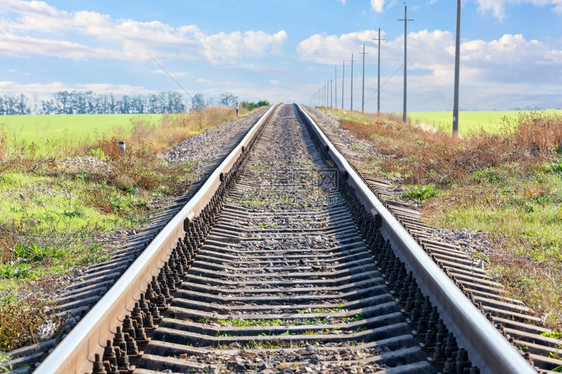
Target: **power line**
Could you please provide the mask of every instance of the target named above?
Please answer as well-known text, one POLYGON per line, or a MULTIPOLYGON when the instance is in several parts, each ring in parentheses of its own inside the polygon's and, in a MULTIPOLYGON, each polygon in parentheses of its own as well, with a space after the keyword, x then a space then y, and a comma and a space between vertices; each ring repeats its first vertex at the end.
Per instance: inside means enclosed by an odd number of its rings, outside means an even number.
MULTIPOLYGON (((193 97, 171 74, 157 59, 146 50, 143 51, 162 69, 174 82, 175 82, 192 101, 193 104, 193 97)), ((206 108, 202 108, 201 111, 206 114, 206 115, 212 119, 212 117, 208 111, 207 112, 206 108)), ((192 104, 192 108, 193 110, 193 106, 192 104)))
POLYGON ((186 94, 192 99, 193 99, 193 96, 189 94, 189 92, 170 74, 159 61, 146 50, 143 51, 161 68, 184 92, 186 94))
MULTIPOLYGON (((383 83, 381 86, 381 88, 385 86, 388 81, 402 69, 404 65, 400 65, 383 83)), ((375 91, 367 98, 366 102, 367 102, 379 91, 375 91)), ((412 59, 415 55, 415 54, 408 58, 408 61, 412 59)))

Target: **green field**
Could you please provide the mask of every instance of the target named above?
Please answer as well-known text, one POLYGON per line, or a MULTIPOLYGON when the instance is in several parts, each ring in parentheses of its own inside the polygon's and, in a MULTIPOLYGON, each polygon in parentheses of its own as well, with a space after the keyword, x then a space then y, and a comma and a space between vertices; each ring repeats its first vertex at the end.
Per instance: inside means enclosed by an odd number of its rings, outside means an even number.
POLYGON ((0 116, 0 123, 6 133, 8 142, 12 144, 35 144, 38 154, 50 153, 49 150, 55 145, 65 145, 68 149, 79 144, 89 143, 101 138, 104 134, 110 136, 123 131, 127 133, 132 127, 132 120, 140 118, 154 124, 158 124, 162 116, 161 114, 144 114, 140 115, 124 114, 106 114, 90 115, 84 114, 82 115, 24 115, 0 116))
MULTIPOLYGON (((531 111, 461 111, 459 114, 459 131, 461 135, 469 135, 480 131, 493 132, 498 132, 504 123, 504 118, 515 119, 522 113, 528 113, 531 111)), ((452 111, 437 111, 435 112, 411 112, 407 114, 412 123, 421 123, 431 125, 444 130, 452 131, 452 111)), ((538 112, 562 116, 562 110, 551 109, 538 112)))

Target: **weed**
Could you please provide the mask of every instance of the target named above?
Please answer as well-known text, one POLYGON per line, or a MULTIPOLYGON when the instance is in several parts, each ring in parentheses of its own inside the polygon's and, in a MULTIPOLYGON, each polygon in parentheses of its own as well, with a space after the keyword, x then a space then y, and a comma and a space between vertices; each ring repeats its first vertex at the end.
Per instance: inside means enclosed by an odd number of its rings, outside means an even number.
POLYGON ((299 314, 314 313, 328 313, 331 312, 327 309, 321 308, 323 309, 316 309, 306 308, 308 309, 303 309, 298 311, 299 314))
POLYGON ((3 326, 0 330, 0 349, 5 350, 11 350, 26 344, 37 342, 38 338, 36 331, 43 324, 46 319, 44 308, 45 306, 44 302, 34 296, 27 297, 25 301, 19 300, 12 294, 8 294, 0 299, 0 326, 3 326))
POLYGON ((251 165, 252 169, 257 170, 261 170, 268 169, 269 167, 269 165, 251 165))
POLYGON ((236 337, 237 335, 235 333, 223 332, 221 334, 220 330, 217 334, 218 337, 236 337))
POLYGON ((426 201, 427 199, 435 196, 437 192, 434 185, 430 184, 431 185, 414 187, 407 192, 402 195, 403 198, 409 199, 413 199, 420 204, 426 201))
POLYGON ((556 339, 562 339, 562 331, 554 330, 550 331, 549 331, 541 333, 540 335, 543 336, 556 339))
POLYGON ((42 260, 46 258, 56 258, 65 255, 66 251, 54 248, 44 247, 40 247, 34 243, 26 244, 22 242, 14 247, 13 251, 17 257, 29 262, 37 262, 42 260))
POLYGON ((103 161, 106 157, 105 158, 105 153, 100 149, 91 149, 88 154, 103 161))
POLYGON ((351 149, 357 152, 358 151, 363 151, 364 149, 364 147, 360 145, 351 145, 351 149))
POLYGON ((358 328, 352 332, 357 333, 364 331, 368 330, 367 329, 367 327, 360 327, 362 328, 358 328))
POLYGON ((562 174, 562 157, 558 158, 558 159, 551 163, 547 164, 548 165, 546 169, 549 172, 558 174, 562 174))
POLYGON ((2 352, 0 352, 0 372, 9 372, 11 371, 11 367, 8 364, 8 363, 11 359, 11 357, 9 355, 2 352))
POLYGON ((0 264, 0 276, 7 279, 14 278, 18 278, 25 277, 28 273, 29 267, 25 264, 4 263, 6 264, 0 264))
POLYGON ((474 174, 474 179, 479 183, 486 181, 490 183, 503 183, 504 181, 503 177, 496 171, 498 170, 491 169, 487 169, 483 171, 476 171, 474 174))

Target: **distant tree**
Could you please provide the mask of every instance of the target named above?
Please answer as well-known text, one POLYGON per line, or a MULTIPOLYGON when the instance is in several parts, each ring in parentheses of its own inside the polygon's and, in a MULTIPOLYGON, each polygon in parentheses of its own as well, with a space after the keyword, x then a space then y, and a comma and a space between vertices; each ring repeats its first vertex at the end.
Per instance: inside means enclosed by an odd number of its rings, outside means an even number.
POLYGON ((16 114, 22 115, 29 114, 30 114, 30 110, 28 106, 28 100, 26 96, 22 94, 21 93, 17 101, 16 108, 16 114))
POLYGON ((261 100, 257 102, 251 102, 243 101, 241 104, 242 107, 248 110, 252 110, 259 107, 263 106, 267 106, 270 105, 269 101, 265 100, 261 100))
POLYGON ((67 91, 60 91, 54 94, 54 98, 56 109, 56 114, 71 114, 72 112, 71 99, 71 94, 67 91))
POLYGON ((131 112, 130 99, 128 95, 124 95, 121 99, 121 100, 118 101, 119 113, 126 114, 132 113, 131 112))
POLYGON ((145 107, 146 107, 144 98, 140 96, 137 96, 133 97, 131 105, 133 109, 133 113, 138 114, 146 113, 145 112, 145 107))
MULTIPOLYGON (((178 113, 186 110, 186 103, 182 94, 178 91, 162 92, 158 94, 138 95, 133 97, 128 95, 116 96, 112 93, 106 94, 96 94, 91 91, 60 91, 53 94, 50 99, 39 100, 36 94, 30 99, 22 93, 16 96, 5 95, 0 98, 0 115, 18 115, 35 113, 44 114, 113 114, 117 113, 132 114, 152 113, 156 114, 165 113, 178 113)), ((196 110, 205 108, 214 102, 213 97, 206 101, 202 94, 196 94, 191 103, 196 110)), ((228 96, 226 99, 231 100, 228 96)))
POLYGON ((218 101, 219 105, 228 106, 226 107, 231 107, 235 106, 238 101, 238 97, 230 93, 226 92, 220 95, 218 101))
POLYGON ((43 100, 41 106, 41 113, 44 114, 50 114, 55 112, 55 106, 53 100, 43 100))
POLYGON ((167 103, 166 112, 169 113, 177 113, 181 112, 185 110, 185 106, 183 102, 183 98, 181 94, 177 91, 167 92, 167 103))
POLYGON ((5 96, 4 98, 4 102, 5 114, 9 115, 13 115, 17 114, 17 99, 14 97, 9 96, 5 96))
POLYGON ((203 94, 199 93, 196 93, 191 99, 191 110, 203 110, 205 109, 207 105, 204 98, 203 94))

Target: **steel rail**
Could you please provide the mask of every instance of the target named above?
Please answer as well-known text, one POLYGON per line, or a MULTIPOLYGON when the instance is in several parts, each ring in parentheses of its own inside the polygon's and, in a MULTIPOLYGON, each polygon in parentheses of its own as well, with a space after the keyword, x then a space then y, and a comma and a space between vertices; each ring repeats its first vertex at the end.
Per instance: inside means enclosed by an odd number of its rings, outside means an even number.
POLYGON ((483 373, 537 373, 522 356, 485 317, 457 287, 454 283, 433 261, 373 193, 353 168, 331 142, 310 116, 300 105, 296 105, 303 118, 307 123, 337 167, 341 174, 354 189, 358 197, 372 214, 380 217, 382 224, 381 231, 386 238, 391 241, 398 256, 403 259, 408 269, 413 271, 420 287, 438 307, 439 312, 447 326, 455 335, 460 346, 466 349, 473 365, 478 366, 483 373))
POLYGON ((215 170, 195 195, 161 231, 118 280, 89 312, 71 331, 41 364, 34 372, 40 374, 65 373, 82 373, 91 372, 95 354, 102 354, 106 341, 112 339, 117 327, 130 312, 151 279, 156 275, 167 260, 178 239, 185 234, 184 227, 186 220, 190 221, 199 214, 213 196, 221 184, 222 176, 230 170, 239 158, 247 151, 247 147, 273 112, 276 106, 269 109, 255 124, 241 141, 215 170))

